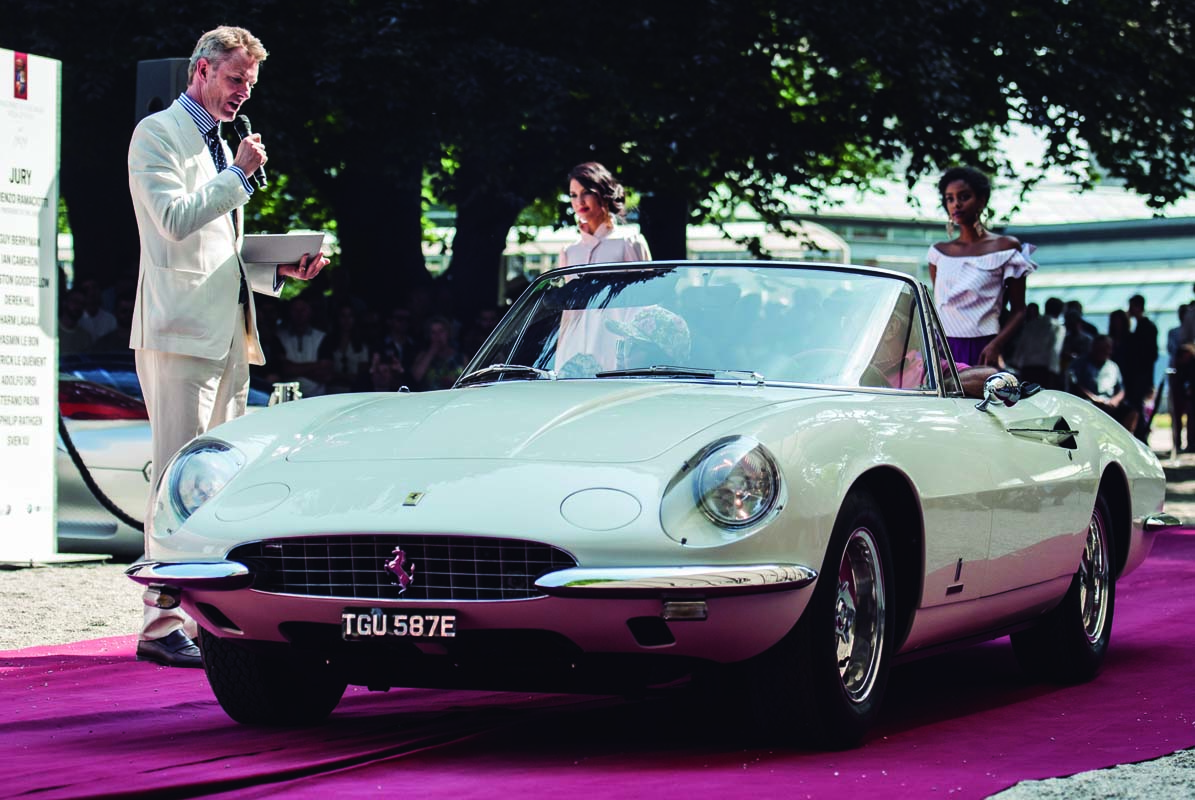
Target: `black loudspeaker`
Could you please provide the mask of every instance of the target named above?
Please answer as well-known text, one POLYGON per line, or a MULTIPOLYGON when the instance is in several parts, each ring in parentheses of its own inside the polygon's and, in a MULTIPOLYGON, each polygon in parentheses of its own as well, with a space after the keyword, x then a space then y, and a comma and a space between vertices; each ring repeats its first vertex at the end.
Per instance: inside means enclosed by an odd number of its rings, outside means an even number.
POLYGON ((137 65, 135 124, 145 117, 169 106, 187 87, 188 58, 168 58, 139 61, 137 65))

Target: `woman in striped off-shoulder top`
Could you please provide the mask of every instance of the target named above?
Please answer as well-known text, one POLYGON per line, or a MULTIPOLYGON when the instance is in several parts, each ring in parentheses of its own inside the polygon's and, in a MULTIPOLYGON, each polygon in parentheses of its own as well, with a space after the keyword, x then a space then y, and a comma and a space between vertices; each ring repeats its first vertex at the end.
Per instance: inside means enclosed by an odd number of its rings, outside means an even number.
POLYGON ((981 220, 990 196, 990 181, 981 171, 968 167, 955 167, 942 174, 938 186, 948 218, 947 229, 959 233, 952 240, 934 244, 928 251, 929 272, 943 326, 956 363, 1001 367, 1001 355, 1025 316, 1026 276, 1038 267, 1029 257, 1035 248, 1021 243, 1016 237, 999 235, 987 230, 981 220), (1002 325, 1000 317, 1006 300, 1010 310, 1002 325))

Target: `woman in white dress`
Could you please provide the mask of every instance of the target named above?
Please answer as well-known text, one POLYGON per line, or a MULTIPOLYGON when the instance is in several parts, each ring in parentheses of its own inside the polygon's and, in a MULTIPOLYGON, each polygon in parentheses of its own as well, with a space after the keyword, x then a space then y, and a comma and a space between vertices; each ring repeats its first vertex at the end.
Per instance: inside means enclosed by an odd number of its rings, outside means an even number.
POLYGON ((602 164, 595 162, 586 162, 573 168, 568 175, 570 203, 580 231, 580 239, 563 249, 558 266, 616 262, 650 261, 651 255, 647 243, 636 231, 620 224, 625 217, 625 191, 622 186, 602 164))
POLYGON ((1002 353, 1025 316, 1026 276, 1038 267, 1029 258, 1035 248, 1031 245, 1024 245, 1015 237, 994 234, 986 229, 981 220, 990 196, 990 181, 981 171, 968 167, 947 169, 937 184, 948 216, 947 232, 959 231, 954 239, 932 245, 928 251, 929 272, 940 315, 956 364, 1000 367, 1002 353), (1007 303, 1009 312, 1002 322, 1001 313, 1007 303))

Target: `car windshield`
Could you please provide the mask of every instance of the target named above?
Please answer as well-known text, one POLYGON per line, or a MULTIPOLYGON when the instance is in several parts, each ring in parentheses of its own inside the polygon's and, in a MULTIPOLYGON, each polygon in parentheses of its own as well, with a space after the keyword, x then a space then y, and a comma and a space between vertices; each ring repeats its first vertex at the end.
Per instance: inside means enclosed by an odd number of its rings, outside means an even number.
MULTIPOLYGON (((781 265, 721 265, 681 264, 592 267, 545 274, 520 299, 468 367, 466 374, 495 365, 519 365, 543 371, 557 379, 640 379, 729 380, 930 391, 936 387, 926 342, 926 324, 913 282, 899 276, 828 267, 781 265)), ((527 377, 504 369, 493 369, 493 381, 527 377)))

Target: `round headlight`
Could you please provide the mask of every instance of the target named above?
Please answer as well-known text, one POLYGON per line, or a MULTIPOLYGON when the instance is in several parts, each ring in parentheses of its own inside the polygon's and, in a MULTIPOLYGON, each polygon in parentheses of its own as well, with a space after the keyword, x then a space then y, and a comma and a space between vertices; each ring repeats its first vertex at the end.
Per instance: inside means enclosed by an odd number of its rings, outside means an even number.
POLYGON ((746 438, 732 440, 713 447, 703 458, 698 469, 696 487, 699 505, 708 518, 719 526, 735 529, 754 524, 769 512, 775 504, 779 488, 778 471, 772 458, 761 444, 746 438))
POLYGON ((170 473, 170 498, 176 513, 184 520, 221 490, 243 465, 244 460, 240 453, 224 443, 215 441, 202 441, 189 446, 179 453, 173 463, 170 473))

